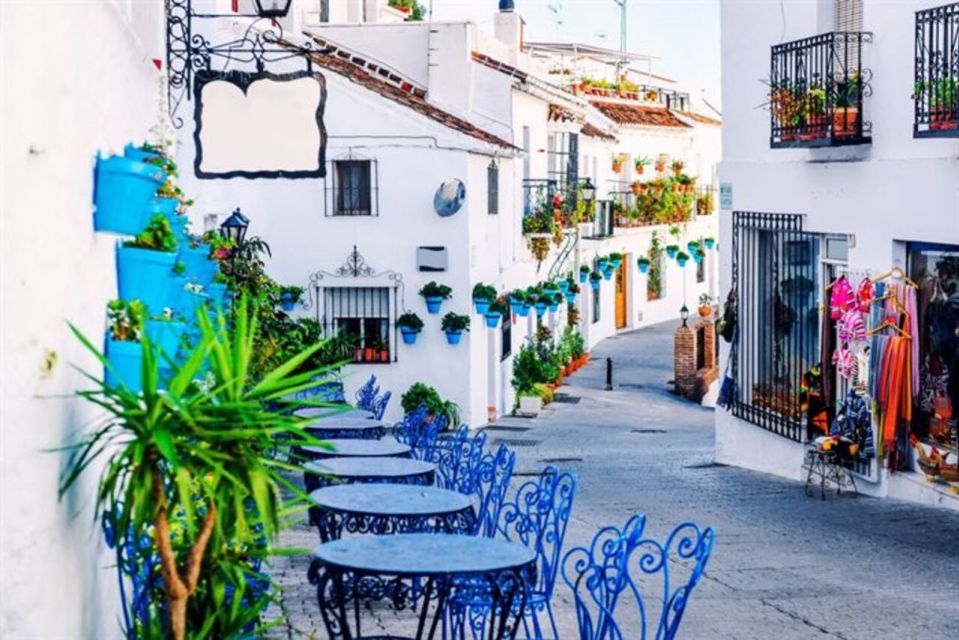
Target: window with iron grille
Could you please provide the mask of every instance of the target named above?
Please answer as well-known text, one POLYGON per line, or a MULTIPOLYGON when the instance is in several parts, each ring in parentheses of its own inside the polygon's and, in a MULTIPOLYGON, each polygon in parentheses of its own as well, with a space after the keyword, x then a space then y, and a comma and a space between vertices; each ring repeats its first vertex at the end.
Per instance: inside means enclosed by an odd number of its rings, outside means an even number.
POLYGON ((779 435, 801 443, 805 437, 805 418, 801 406, 801 386, 804 373, 820 361, 819 344, 819 255, 821 236, 803 231, 803 215, 745 212, 733 212, 733 282, 738 302, 737 331, 732 362, 737 388, 732 410, 735 416, 779 435))
POLYGON ((487 168, 487 188, 488 214, 499 214, 499 170, 495 160, 491 160, 487 168))
POLYGON ((934 137, 959 137, 959 1, 950 4, 916 12, 915 23, 915 73, 913 90, 914 110, 913 136, 917 138, 934 137))
POLYGON ((341 216, 377 216, 376 163, 372 160, 357 158, 332 160, 331 183, 331 201, 328 206, 328 215, 341 216))
POLYGON ((354 361, 360 363, 379 364, 393 362, 395 351, 394 327, 396 314, 394 297, 389 287, 326 287, 322 289, 324 333, 329 336, 340 335, 348 338, 355 344, 354 361))
POLYGON ((569 186, 578 184, 579 174, 578 134, 566 132, 553 132, 548 135, 547 145, 548 161, 548 179, 552 181, 560 191, 566 191, 569 186))

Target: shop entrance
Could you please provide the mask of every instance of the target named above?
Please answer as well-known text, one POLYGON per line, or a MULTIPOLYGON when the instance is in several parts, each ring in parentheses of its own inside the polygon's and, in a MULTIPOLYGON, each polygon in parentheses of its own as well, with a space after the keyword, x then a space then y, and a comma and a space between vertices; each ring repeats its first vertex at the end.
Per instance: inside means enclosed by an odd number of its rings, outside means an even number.
POLYGON ((627 309, 628 305, 627 292, 626 272, 629 262, 626 258, 616 271, 615 280, 615 323, 616 329, 622 329, 627 327, 627 309))

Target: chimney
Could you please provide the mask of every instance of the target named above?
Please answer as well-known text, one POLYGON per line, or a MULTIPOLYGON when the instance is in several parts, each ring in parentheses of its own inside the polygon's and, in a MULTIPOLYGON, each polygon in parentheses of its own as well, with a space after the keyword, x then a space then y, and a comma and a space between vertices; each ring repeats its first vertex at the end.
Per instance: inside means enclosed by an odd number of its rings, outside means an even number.
POLYGON ((499 0, 499 10, 494 19, 494 34, 496 39, 508 46, 511 54, 514 58, 522 50, 523 30, 524 23, 520 15, 514 12, 514 0, 499 0))

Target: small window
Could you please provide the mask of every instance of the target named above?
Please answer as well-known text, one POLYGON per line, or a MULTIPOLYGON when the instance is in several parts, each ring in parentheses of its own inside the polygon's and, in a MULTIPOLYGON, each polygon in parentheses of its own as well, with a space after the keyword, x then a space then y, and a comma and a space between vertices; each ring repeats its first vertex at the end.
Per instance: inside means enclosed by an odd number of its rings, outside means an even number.
POLYGON ((334 215, 351 216, 367 216, 374 215, 373 208, 371 169, 371 162, 367 160, 341 160, 334 162, 334 215))
POLYGON ((354 362, 372 364, 384 364, 392 362, 394 358, 392 331, 395 321, 395 310, 389 289, 380 287, 328 287, 323 290, 324 304, 324 333, 329 336, 340 335, 348 339, 355 347, 353 355, 354 362))
POLYGON ((487 169, 487 184, 488 206, 488 214, 494 215, 499 213, 498 209, 499 199, 499 170, 495 160, 492 159, 487 169))

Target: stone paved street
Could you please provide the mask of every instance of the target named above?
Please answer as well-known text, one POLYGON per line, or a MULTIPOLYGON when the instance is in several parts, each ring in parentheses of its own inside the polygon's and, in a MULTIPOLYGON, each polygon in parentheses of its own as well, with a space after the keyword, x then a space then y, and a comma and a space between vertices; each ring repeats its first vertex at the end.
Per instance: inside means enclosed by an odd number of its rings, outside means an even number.
MULTIPOLYGON (((959 514, 888 500, 830 495, 825 502, 804 496, 802 485, 767 475, 712 464, 712 412, 671 396, 665 381, 671 378, 672 323, 613 338, 598 346, 589 365, 573 376, 561 390, 574 402, 555 402, 536 420, 505 418, 496 426, 528 428, 524 431, 490 428, 491 440, 513 441, 518 456, 516 484, 551 462, 576 473, 580 483, 565 546, 584 544, 601 524, 623 524, 632 513, 647 513, 652 533, 660 535, 687 518, 717 529, 717 541, 704 579, 695 592, 681 627, 681 638, 800 639, 824 637, 867 640, 919 638, 926 640, 959 638, 959 514), (604 358, 615 359, 615 390, 603 391, 604 358)), ((287 590, 285 599, 291 622, 290 637, 326 637, 315 603, 315 593, 305 580, 307 560, 296 558, 281 561, 275 568, 287 590)), ((557 586, 556 610, 560 613, 562 638, 576 638, 571 599, 563 586, 557 586)), ((291 546, 314 547, 317 535, 302 525, 287 532, 284 541, 291 546)))

